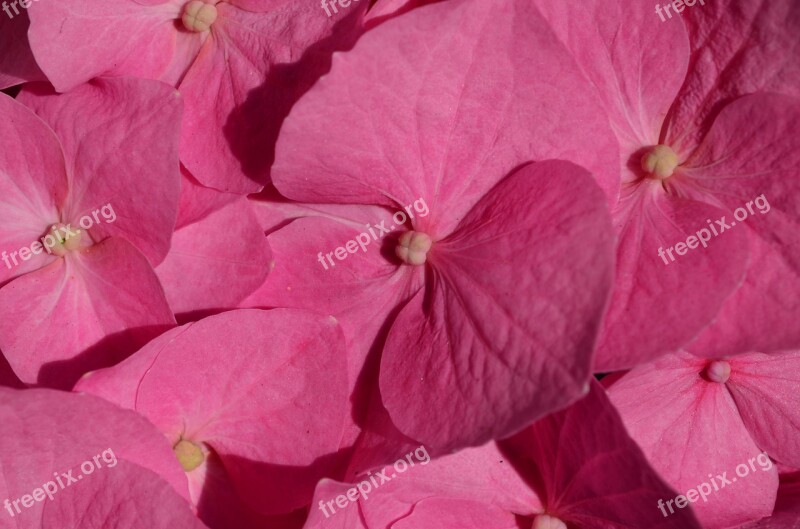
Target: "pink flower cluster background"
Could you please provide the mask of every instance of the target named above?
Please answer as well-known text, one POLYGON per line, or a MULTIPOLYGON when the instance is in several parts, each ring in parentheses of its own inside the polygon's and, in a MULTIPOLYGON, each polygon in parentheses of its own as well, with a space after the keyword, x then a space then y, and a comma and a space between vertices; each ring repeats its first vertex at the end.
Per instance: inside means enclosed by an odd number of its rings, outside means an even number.
POLYGON ((0 439, 0 529, 698 529, 796 529, 800 527, 800 3, 796 0, 675 0, 668 20, 644 0, 366 0, 338 3, 336 12, 317 0, 34 0, 0 13, 0 439), (119 460, 42 498, 35 490, 107 449, 119 460), (105 206, 115 214, 46 250, 33 244, 105 206), (686 253, 679 244, 723 218, 731 226, 686 253), (384 221, 387 232, 360 247, 347 244, 384 221), (430 456, 399 474, 395 461, 420 450, 430 456), (744 221, 736 211, 760 198, 744 221))

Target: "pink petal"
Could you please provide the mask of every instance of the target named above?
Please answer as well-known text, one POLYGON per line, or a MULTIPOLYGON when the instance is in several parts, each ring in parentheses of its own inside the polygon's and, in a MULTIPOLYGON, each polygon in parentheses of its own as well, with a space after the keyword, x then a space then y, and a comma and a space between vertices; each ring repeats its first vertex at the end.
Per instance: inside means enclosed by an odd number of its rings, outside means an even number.
POLYGON ((727 386, 750 433, 760 448, 765 451, 773 458, 793 467, 800 467, 800 394, 797 390, 800 385, 800 352, 795 351, 768 355, 756 353, 737 356, 730 359, 731 373, 727 386))
POLYGON ((742 229, 713 238, 706 219, 720 219, 727 211, 702 202, 666 194, 657 180, 642 183, 625 192, 615 214, 615 220, 620 226, 617 253, 616 281, 612 302, 606 319, 595 366, 595 371, 609 371, 633 367, 679 349, 688 343, 711 323, 725 302, 741 284, 747 266, 748 250, 748 234, 742 229), (688 236, 694 236, 696 248, 679 255, 674 248, 678 243, 686 244, 688 236), (710 240, 705 248, 697 243, 698 231, 705 229, 710 240))
POLYGON ((0 232, 0 249, 2 256, 0 267, 0 284, 20 275, 40 268, 53 261, 54 257, 42 251, 40 243, 37 255, 30 250, 31 245, 40 239, 60 218, 59 210, 67 194, 67 177, 63 152, 58 140, 51 129, 24 106, 4 94, 0 94, 0 138, 3 138, 4 146, 0 151, 0 206, 3 220, 3 228, 0 232), (27 261, 17 254, 22 247, 28 247, 27 261))
POLYGON ((144 257, 124 240, 111 238, 103 242, 54 262, 42 269, 17 278, 0 289, 0 346, 17 375, 27 383, 36 383, 63 388, 70 388, 80 375, 90 370, 114 364, 172 325, 174 321, 157 278, 144 257))
POLYGON ((29 37, 34 56, 52 84, 60 92, 66 92, 93 78, 103 76, 115 77, 126 76, 158 79, 168 69, 176 47, 176 39, 193 38, 186 32, 179 32, 175 24, 181 15, 183 2, 176 0, 143 3, 125 0, 110 3, 104 0, 65 0, 48 5, 34 1, 29 10, 31 21, 29 37))
POLYGON ((392 524, 391 528, 402 529, 414 529, 422 527, 440 527, 444 529, 518 529, 519 525, 515 516, 496 507, 475 501, 443 499, 424 499, 415 505, 412 513, 392 524))
POLYGON ((34 58, 28 43, 27 33, 29 24, 28 16, 26 11, 17 7, 19 14, 14 14, 14 9, 7 5, 10 13, 14 15, 13 18, 4 16, 8 13, 0 13, 0 49, 4 51, 0 56, 0 89, 32 81, 44 80, 45 78, 34 58))
POLYGON ((385 258, 385 249, 392 239, 371 239, 367 225, 377 224, 380 220, 388 229, 391 216, 384 208, 361 206, 339 206, 341 216, 300 218, 268 236, 268 241, 274 253, 275 264, 268 280, 244 302, 245 306, 269 307, 276 306, 296 307, 334 316, 341 321, 348 346, 348 370, 351 384, 355 384, 364 364, 367 354, 392 311, 401 303, 409 299, 422 285, 422 275, 385 258), (369 241, 363 245, 348 245, 356 250, 351 254, 343 248, 365 232, 369 241), (341 261, 333 255, 339 246, 347 256, 341 261))
MULTIPOLYGON (((140 522, 157 529, 179 526, 189 528, 205 527, 194 518, 187 503, 174 490, 186 492, 186 480, 167 441, 150 423, 134 412, 122 410, 95 397, 45 390, 11 390, 0 387, 0 420, 6 429, 0 439, 0 496, 14 500, 52 481, 57 489, 52 500, 47 498, 27 509, 14 515, 15 526, 21 529, 77 527, 91 529, 121 528, 143 527, 140 522), (77 481, 71 482, 60 474, 70 473, 77 481), (81 468, 87 461, 92 468, 87 474, 81 468), (65 486, 61 489, 57 476, 65 486)), ((4 518, 9 514, 3 509, 4 518)))
POLYGON ((125 529, 144 527, 151 529, 173 529, 177 527, 188 529, 209 529, 192 512, 187 502, 176 493, 168 483, 151 471, 121 460, 118 469, 107 473, 98 473, 97 477, 81 482, 82 489, 68 488, 60 493, 59 502, 52 506, 46 504, 40 525, 20 525, 20 529, 27 527, 39 529, 63 529, 66 524, 80 524, 81 529, 106 529, 110 527, 125 529))
POLYGON ((234 194, 222 193, 202 185, 181 165, 181 190, 176 227, 178 229, 203 220, 216 211, 236 201, 241 196, 234 194))
POLYGON ((300 201, 395 205, 425 197, 433 212, 427 222, 445 236, 491 187, 523 162, 553 158, 568 159, 589 169, 612 198, 618 191, 618 149, 599 106, 565 53, 530 2, 507 2, 497 5, 481 2, 444 2, 414 10, 381 26, 381 31, 367 32, 350 53, 334 55, 332 73, 324 78, 294 107, 280 134, 272 179, 281 194, 300 201))
POLYGON ((682 23, 661 24, 650 3, 613 0, 592 0, 577 2, 555 2, 547 0, 536 0, 535 3, 596 90, 619 141, 623 158, 623 181, 627 182, 634 178, 635 173, 627 169, 630 156, 643 147, 658 144, 663 122, 684 80, 689 62, 689 44, 686 30, 682 23))
POLYGON ((174 232, 170 252, 156 270, 173 311, 178 314, 214 309, 233 309, 264 282, 269 272, 272 255, 266 238, 247 200, 242 196, 235 202, 215 211, 199 221, 187 225, 174 232))
MULTIPOLYGON (((767 457, 764 465, 757 458, 765 459, 759 447, 750 436, 731 395, 723 384, 708 381, 701 377, 707 361, 683 353, 666 357, 633 370, 610 387, 609 394, 631 436, 636 440, 653 466, 671 486, 684 496, 695 488, 694 501, 691 506, 703 526, 710 529, 731 527, 769 515, 773 507, 778 486, 777 471, 767 457), (707 502, 696 492, 701 486, 705 489, 707 502), (737 474, 742 464, 748 471, 737 474)), ((671 496, 662 496, 667 513, 670 507, 679 512, 671 496)), ((653 503, 651 509, 657 511, 658 507, 653 503)))
POLYGON ((752 244, 752 255, 745 283, 726 304, 714 324, 690 346, 693 353, 705 356, 724 356, 739 352, 784 350, 800 346, 800 331, 794 315, 800 310, 800 240, 796 228, 800 220, 800 185, 796 177, 800 159, 800 99, 770 94, 760 94, 744 97, 725 107, 698 149, 686 163, 686 173, 731 210, 740 208, 737 219, 744 213, 744 221, 733 221, 746 226, 756 239, 752 244), (759 131, 751 134, 742 131, 759 131))
POLYGON ((665 518, 657 507, 658 499, 676 495, 653 470, 636 444, 626 433, 619 416, 599 384, 592 380, 590 394, 565 410, 548 416, 509 440, 499 444, 515 466, 527 470, 522 476, 541 492, 543 509, 575 527, 607 527, 699 529, 699 525, 690 511, 680 511, 665 518))
POLYGON ((90 233, 96 242, 110 235, 125 238, 140 250, 155 266, 163 259, 169 247, 171 233, 175 223, 180 186, 177 148, 182 104, 178 93, 163 83, 133 79, 99 79, 75 89, 68 94, 57 95, 41 84, 25 89, 19 96, 20 101, 29 106, 56 131, 63 145, 70 173, 70 196, 64 208, 64 221, 77 223, 79 218, 107 205, 112 207, 118 220, 94 223, 90 233))
POLYGON ((250 508, 265 514, 287 512, 308 503, 317 480, 333 470, 336 460, 332 455, 339 447, 348 410, 344 343, 335 320, 292 309, 277 309, 270 311, 244 310, 228 312, 188 325, 155 340, 127 361, 83 379, 75 389, 97 393, 126 407, 135 397, 135 410, 149 418, 175 445, 181 438, 202 444, 219 455, 240 497, 250 508), (207 370, 208 365, 218 366, 212 373, 207 370))
POLYGON ((722 105, 742 95, 759 92, 774 92, 800 96, 800 63, 797 58, 800 47, 800 34, 797 30, 800 20, 800 5, 792 0, 776 0, 749 2, 734 0, 717 0, 685 10, 682 18, 688 29, 692 48, 692 67, 677 99, 677 104, 669 121, 669 129, 666 135, 672 144, 688 146, 697 145, 711 124, 722 105))
POLYGON ((439 450, 478 444, 510 435, 544 414, 563 407, 581 396, 589 376, 592 350, 611 287, 613 236, 603 197, 586 171, 567 162, 551 161, 527 166, 505 179, 472 209, 452 236, 434 243, 430 256, 432 278, 428 291, 417 293, 398 315, 388 336, 381 364, 380 384, 382 400, 397 427, 407 435, 439 450), (537 196, 533 208, 525 197, 537 196), (407 354, 411 346, 417 353, 407 354))
POLYGON ((243 194, 255 192, 263 188, 271 160, 271 151, 281 122, 291 104, 320 75, 326 71, 330 53, 360 33, 357 23, 359 11, 366 9, 365 1, 349 13, 349 22, 335 27, 327 19, 318 2, 267 2, 263 0, 250 0, 217 5, 219 16, 213 27, 212 37, 205 44, 179 87, 187 102, 181 150, 181 159, 193 176, 205 185, 224 191, 243 194), (323 64, 306 64, 316 53, 324 57, 323 64), (289 71, 303 82, 297 86, 289 71))

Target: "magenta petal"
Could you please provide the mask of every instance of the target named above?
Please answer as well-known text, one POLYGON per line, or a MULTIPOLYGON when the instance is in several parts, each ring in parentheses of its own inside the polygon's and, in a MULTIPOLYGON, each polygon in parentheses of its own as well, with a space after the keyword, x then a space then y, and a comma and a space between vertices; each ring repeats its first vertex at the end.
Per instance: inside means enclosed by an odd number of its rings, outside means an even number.
POLYGON ((422 527, 436 527, 444 529, 519 529, 517 519, 512 513, 506 512, 497 507, 476 501, 455 500, 444 498, 432 498, 423 500, 415 504, 413 512, 409 516, 401 518, 390 526, 394 529, 416 529, 422 527))
POLYGON ((618 194, 618 148, 601 109, 567 54, 530 2, 506 2, 496 5, 478 0, 427 5, 381 25, 381 30, 367 32, 350 53, 334 55, 332 70, 295 106, 285 122, 276 149, 273 181, 280 192, 291 199, 320 203, 407 204, 423 196, 433 211, 428 222, 445 236, 488 190, 521 164, 530 160, 567 159, 590 169, 610 198, 618 194))
POLYGON ((68 388, 85 372, 116 363, 173 324, 174 320, 156 276, 144 257, 126 241, 113 238, 56 261, 42 269, 17 278, 0 290, 0 346, 17 375, 25 382, 68 388))
POLYGON ((381 364, 380 384, 382 400, 397 427, 406 435, 442 450, 477 444, 510 435, 540 416, 569 404, 584 393, 599 325, 611 288, 613 234, 602 194, 586 171, 568 162, 549 161, 527 166, 505 179, 472 209, 451 237, 435 242, 431 250, 432 282, 428 292, 420 292, 401 310, 388 336, 381 364), (527 200, 536 195, 535 206, 527 200))
MULTIPOLYGON (((733 399, 724 384, 709 381, 702 377, 707 361, 682 353, 665 357, 631 371, 611 386, 609 394, 631 436, 636 440, 655 469, 680 493, 686 495, 690 489, 697 489, 705 484, 706 503, 695 493, 695 500, 691 505, 699 520, 709 529, 727 528, 769 515, 773 507, 778 487, 777 471, 750 435, 733 399), (738 474, 739 465, 743 465, 748 473, 738 474)), ((664 496, 664 502, 675 498, 664 496)), ((669 513, 669 504, 663 508, 669 513)))
POLYGON ((108 236, 125 238, 145 254, 154 266, 166 256, 175 222, 180 190, 178 155, 178 143, 182 104, 179 94, 163 83, 134 79, 99 79, 73 90, 69 94, 59 95, 42 85, 26 88, 19 96, 20 101, 29 106, 56 131, 63 146, 70 171, 70 196, 64 207, 64 222, 77 223, 81 217, 110 204, 118 218, 112 222, 95 222, 91 229, 91 235, 96 241, 108 236))
MULTIPOLYGON (((28 15, 23 9, 20 14, 13 17, 0 16, 0 50, 4 50, 0 56, 0 89, 6 88, 26 82, 44 80, 45 78, 34 58, 29 45, 27 34, 29 23, 28 15)), ((0 13, 1 16, 7 13, 0 13)))
MULTIPOLYGON (((205 527, 195 519, 187 503, 172 489, 186 493, 186 480, 168 442, 149 422, 134 412, 123 410, 92 396, 44 390, 11 390, 0 387, 0 421, 4 426, 4 435, 0 436, 0 497, 17 499, 52 480, 59 490, 53 496, 15 515, 14 526, 23 529, 78 527, 89 529, 107 529, 111 527, 141 527, 139 520, 150 521, 154 529, 166 529, 170 527, 200 528, 205 527), (62 474, 70 471, 77 482, 70 483, 62 474), (81 469, 87 460, 92 468, 88 473, 81 469), (67 483, 60 489, 56 477, 67 483)), ((9 515, 4 508, 3 518, 9 515)))
POLYGON ((220 457, 241 499, 253 509, 264 514, 287 512, 308 503, 317 481, 332 470, 348 414, 346 364, 343 338, 335 319, 289 309, 277 309, 271 311, 241 310, 224 313, 181 328, 158 338, 123 363, 83 379, 75 389, 96 393, 122 405, 135 404, 135 409, 159 427, 173 444, 183 439, 205 446, 220 457), (208 365, 217 366, 212 373, 207 370, 208 365))
POLYGON ((730 359, 731 375, 727 385, 746 426, 760 448, 765 451, 773 458, 787 465, 800 468, 800 384, 800 352, 795 351, 768 355, 755 353, 737 356, 730 359))

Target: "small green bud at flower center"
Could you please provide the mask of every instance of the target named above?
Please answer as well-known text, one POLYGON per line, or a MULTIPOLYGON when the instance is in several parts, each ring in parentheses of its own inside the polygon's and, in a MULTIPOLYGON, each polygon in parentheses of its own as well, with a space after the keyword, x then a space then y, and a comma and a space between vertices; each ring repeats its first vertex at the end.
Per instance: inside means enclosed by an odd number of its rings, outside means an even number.
POLYGON ((432 245, 432 240, 429 235, 421 232, 409 231, 402 234, 399 239, 395 250, 397 255, 404 263, 412 265, 421 265, 425 263, 427 259, 427 254, 432 245))
POLYGON ((731 367, 728 361, 716 361, 712 362, 707 366, 706 371, 707 376, 712 382, 721 383, 725 383, 729 379, 731 372, 731 367))
POLYGON ((182 22, 185 28, 191 32, 201 32, 209 30, 211 26, 217 18, 218 13, 215 5, 204 2, 200 0, 192 0, 185 5, 182 17, 182 22))
POLYGON ((181 439, 173 448, 174 451, 178 460, 185 472, 190 472, 200 466, 204 461, 205 457, 201 448, 201 447, 185 439, 181 439))
POLYGON ((671 177, 679 163, 678 155, 668 146, 664 145, 657 145, 643 155, 641 162, 643 171, 655 179, 662 180, 671 177))
POLYGON ((69 224, 57 224, 52 227, 43 238, 44 245, 52 254, 60 257, 71 251, 79 249, 81 245, 82 235, 82 230, 71 227, 69 224))

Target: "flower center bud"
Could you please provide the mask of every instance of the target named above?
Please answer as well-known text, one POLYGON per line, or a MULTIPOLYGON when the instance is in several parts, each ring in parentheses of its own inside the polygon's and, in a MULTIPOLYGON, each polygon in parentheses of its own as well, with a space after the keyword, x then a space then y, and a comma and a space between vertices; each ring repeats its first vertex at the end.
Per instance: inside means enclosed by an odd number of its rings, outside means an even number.
POLYGON ((411 231, 407 231, 400 236, 396 249, 396 254, 404 263, 412 265, 421 265, 425 263, 427 259, 427 254, 432 245, 432 241, 429 235, 421 232, 411 231))
POLYGON ((729 379, 731 372, 731 367, 728 361, 720 360, 722 361, 714 361, 709 364, 706 369, 706 373, 708 377, 712 382, 721 383, 725 383, 729 379))
POLYGON ((532 529, 567 529, 567 525, 562 521, 558 518, 550 515, 544 514, 540 514, 535 517, 533 521, 532 529))
POLYGON ((82 230, 71 227, 69 224, 57 224, 52 227, 43 238, 45 249, 49 249, 50 253, 60 257, 65 255, 67 252, 76 250, 80 248, 82 236, 82 230))
POLYGON ((200 466, 204 461, 205 457, 201 448, 201 447, 185 439, 181 439, 173 448, 173 449, 178 460, 185 472, 189 472, 200 466))
POLYGON ((679 162, 678 156, 669 146, 663 145, 657 145, 648 152, 644 154, 641 161, 642 169, 654 179, 663 180, 670 177, 678 166, 679 162))
POLYGON ((182 23, 187 30, 191 32, 201 32, 209 30, 211 26, 215 21, 218 15, 216 7, 212 4, 206 3, 200 0, 192 0, 185 5, 182 17, 182 23))

